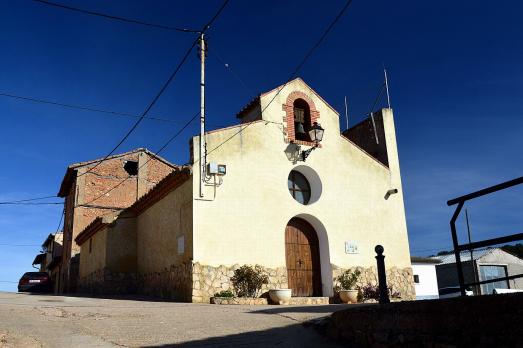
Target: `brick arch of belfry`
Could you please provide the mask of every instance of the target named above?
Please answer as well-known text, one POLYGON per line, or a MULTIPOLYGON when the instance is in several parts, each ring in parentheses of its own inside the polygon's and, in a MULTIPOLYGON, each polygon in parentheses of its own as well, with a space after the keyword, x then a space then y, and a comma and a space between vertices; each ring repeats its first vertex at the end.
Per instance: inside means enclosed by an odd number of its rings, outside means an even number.
POLYGON ((310 126, 317 122, 320 117, 320 113, 316 108, 315 104, 311 98, 306 94, 300 91, 292 91, 287 97, 286 103, 282 105, 283 112, 285 110, 284 122, 286 129, 287 141, 292 141, 298 143, 303 143, 303 145, 310 145, 306 142, 296 140, 295 136, 294 115, 294 102, 299 99, 303 100, 308 104, 310 112, 310 126))

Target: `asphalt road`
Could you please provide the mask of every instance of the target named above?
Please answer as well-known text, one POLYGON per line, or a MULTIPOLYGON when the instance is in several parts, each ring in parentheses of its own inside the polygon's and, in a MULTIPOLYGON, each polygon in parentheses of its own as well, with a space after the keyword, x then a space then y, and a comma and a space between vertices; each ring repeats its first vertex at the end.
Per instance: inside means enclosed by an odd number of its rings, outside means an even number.
POLYGON ((344 309, 346 305, 303 306, 246 306, 195 304, 132 299, 106 299, 79 297, 22 294, 0 292, 0 347, 166 347, 170 346, 195 347, 338 347, 335 343, 329 341, 318 335, 313 329, 301 325, 306 321, 329 315, 334 311, 344 309))

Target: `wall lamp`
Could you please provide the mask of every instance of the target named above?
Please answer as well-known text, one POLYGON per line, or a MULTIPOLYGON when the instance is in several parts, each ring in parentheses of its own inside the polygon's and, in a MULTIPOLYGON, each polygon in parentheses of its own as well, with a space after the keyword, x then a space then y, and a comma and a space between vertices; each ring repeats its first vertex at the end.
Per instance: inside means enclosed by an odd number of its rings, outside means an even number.
POLYGON ((384 197, 385 200, 389 200, 388 199, 392 194, 396 194, 398 193, 398 189, 391 189, 387 191, 384 197))
POLYGON ((299 158, 304 162, 305 162, 307 157, 309 156, 311 152, 317 148, 322 140, 324 132, 324 130, 321 126, 321 125, 316 122, 315 121, 313 125, 311 128, 308 132, 311 140, 314 144, 312 147, 306 150, 299 153, 299 158))

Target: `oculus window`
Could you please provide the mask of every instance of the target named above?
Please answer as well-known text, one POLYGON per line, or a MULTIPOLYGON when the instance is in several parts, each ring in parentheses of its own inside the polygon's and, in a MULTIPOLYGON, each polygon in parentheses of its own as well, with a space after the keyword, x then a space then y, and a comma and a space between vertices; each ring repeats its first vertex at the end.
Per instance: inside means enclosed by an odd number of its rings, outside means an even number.
POLYGON ((295 200, 302 204, 306 205, 309 203, 311 196, 311 189, 310 185, 308 181, 304 175, 297 171, 294 170, 289 173, 288 179, 288 188, 290 193, 295 200))

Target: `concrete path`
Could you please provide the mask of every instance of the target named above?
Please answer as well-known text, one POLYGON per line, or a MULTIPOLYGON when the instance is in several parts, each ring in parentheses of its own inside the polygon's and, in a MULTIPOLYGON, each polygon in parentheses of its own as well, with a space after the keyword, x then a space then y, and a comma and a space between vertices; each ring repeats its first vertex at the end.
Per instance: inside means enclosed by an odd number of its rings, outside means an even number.
POLYGON ((267 347, 273 346, 284 347, 338 347, 332 342, 327 341, 312 329, 302 326, 303 322, 329 315, 334 311, 347 307, 343 305, 307 306, 234 306, 164 302, 137 299, 129 300, 6 293, 0 292, 0 347, 112 347, 116 346, 137 347, 179 346, 184 347, 267 347))

